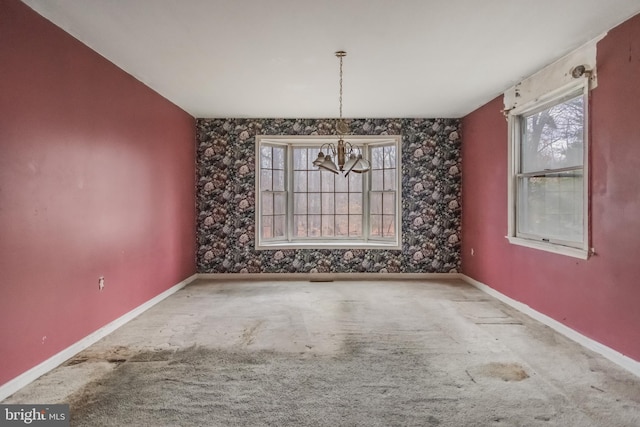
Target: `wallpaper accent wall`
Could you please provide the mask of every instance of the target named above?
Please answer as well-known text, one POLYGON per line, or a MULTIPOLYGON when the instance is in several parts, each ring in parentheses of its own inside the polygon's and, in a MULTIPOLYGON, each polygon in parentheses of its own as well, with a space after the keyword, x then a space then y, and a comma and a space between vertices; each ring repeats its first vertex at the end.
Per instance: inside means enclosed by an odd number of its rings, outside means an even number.
POLYGON ((275 273, 340 272, 439 273, 458 272, 460 268, 461 200, 461 154, 460 121, 456 119, 349 119, 350 135, 402 135, 402 250, 325 249, 255 250, 255 135, 335 135, 335 120, 323 119, 197 119, 197 147, 197 265, 199 273, 275 273))

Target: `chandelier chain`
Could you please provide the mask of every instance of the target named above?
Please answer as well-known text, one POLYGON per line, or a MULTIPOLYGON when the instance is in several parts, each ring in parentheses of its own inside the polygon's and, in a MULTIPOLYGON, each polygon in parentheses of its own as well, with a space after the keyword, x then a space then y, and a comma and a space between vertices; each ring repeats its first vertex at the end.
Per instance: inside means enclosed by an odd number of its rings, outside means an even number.
POLYGON ((335 174, 343 173, 346 178, 352 172, 360 174, 371 170, 371 166, 370 162, 364 159, 361 148, 343 140, 343 136, 350 132, 348 124, 343 121, 343 57, 347 55, 345 51, 336 51, 335 54, 340 60, 339 67, 339 118, 335 126, 335 130, 338 136, 338 140, 336 144, 329 142, 321 145, 317 158, 311 163, 320 169, 329 171, 335 174), (328 153, 325 155, 323 151, 325 146, 328 153))
POLYGON ((339 57, 340 61, 340 69, 339 90, 339 104, 340 108, 339 109, 339 113, 340 119, 342 119, 343 109, 342 105, 343 89, 343 57, 341 56, 339 57))

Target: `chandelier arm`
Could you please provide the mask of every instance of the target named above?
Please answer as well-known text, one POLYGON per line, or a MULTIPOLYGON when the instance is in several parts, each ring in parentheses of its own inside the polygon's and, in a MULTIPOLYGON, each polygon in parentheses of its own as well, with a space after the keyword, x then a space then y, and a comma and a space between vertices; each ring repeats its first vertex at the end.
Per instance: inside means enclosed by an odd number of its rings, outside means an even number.
POLYGON ((330 149, 331 153, 335 155, 336 151, 334 144, 330 143, 323 143, 320 147, 320 151, 324 151, 322 150, 326 147, 329 151, 330 149))
POLYGON ((345 146, 348 146, 348 154, 362 154, 362 151, 360 147, 349 142, 345 142, 345 146))

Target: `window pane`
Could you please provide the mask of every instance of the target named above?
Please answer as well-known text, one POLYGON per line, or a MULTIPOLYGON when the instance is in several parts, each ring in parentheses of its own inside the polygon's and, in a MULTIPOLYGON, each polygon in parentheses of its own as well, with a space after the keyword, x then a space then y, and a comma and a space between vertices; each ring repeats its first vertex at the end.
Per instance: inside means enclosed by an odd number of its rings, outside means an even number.
POLYGON ((371 159, 372 169, 382 169, 384 164, 384 147, 372 147, 371 150, 371 159))
POLYGON ((282 147, 273 147, 273 169, 284 170, 285 166, 285 149, 282 147))
POLYGON ((305 215, 294 215, 294 227, 293 232, 294 236, 299 237, 303 237, 307 236, 307 216, 305 215))
POLYGON ((375 192, 371 192, 369 198, 370 196, 370 213, 373 214, 382 214, 382 193, 375 192))
POLYGON ((351 173, 348 175, 349 183, 349 187, 350 191, 355 191, 357 192, 362 191, 362 185, 363 187, 362 178, 362 174, 355 173, 351 173))
POLYGON ((286 214, 286 193, 274 193, 273 198, 274 196, 274 207, 273 207, 275 216, 276 215, 282 215, 286 214))
POLYGON ((273 213, 273 193, 269 192, 265 193, 262 193, 262 211, 263 215, 272 215, 273 213))
POLYGON ((322 236, 333 236, 334 234, 334 216, 332 215, 322 215, 322 236))
POLYGON ((308 148, 307 151, 307 163, 304 167, 309 170, 314 170, 318 168, 314 166, 313 167, 312 163, 315 159, 316 161, 319 151, 320 151, 318 146, 318 148, 308 148))
POLYGON ((308 171, 308 191, 311 192, 319 192, 320 190, 320 178, 321 172, 316 170, 312 171, 308 171))
POLYGON ((305 193, 295 193, 294 196, 294 204, 293 208, 294 214, 306 214, 307 212, 307 194, 305 193))
POLYGON ((396 182, 395 184, 396 176, 396 170, 394 169, 386 169, 388 170, 384 170, 384 185, 382 189, 385 190, 395 190, 396 188, 396 182))
POLYGON ((384 149, 384 168, 386 169, 395 168, 396 166, 395 157, 395 147, 393 146, 385 146, 384 149))
POLYGON ((373 170, 369 173, 371 173, 371 190, 374 191, 380 191, 384 189, 383 186, 383 170, 373 170))
POLYGON ((273 236, 273 216, 263 216, 262 219, 262 237, 265 238, 272 238, 273 236))
POLYGON ((569 100, 528 116, 523 116, 523 134, 521 146, 521 172, 529 172, 578 166, 582 166, 584 145, 583 139, 584 123, 584 98, 582 94, 569 100))
POLYGON ((517 214, 518 232, 536 235, 544 238, 549 238, 574 242, 582 242, 584 237, 583 226, 583 174, 581 170, 552 174, 540 177, 524 177, 518 179, 518 208, 517 214))
POLYGON ((345 177, 341 175, 335 178, 335 191, 338 192, 347 192, 349 189, 349 182, 348 177, 345 177))
POLYGON ((293 150, 294 170, 307 170, 307 148, 297 148, 293 150))
POLYGON ((320 193, 309 193, 308 196, 308 213, 313 214, 320 214, 321 212, 321 204, 320 193))
POLYGON ((348 236, 349 232, 349 216, 347 215, 336 215, 335 218, 335 235, 338 236, 348 236))
POLYGON ((372 237, 381 237, 382 235, 382 215, 371 215, 370 218, 370 233, 372 237))
POLYGON ((321 213, 324 214, 334 214, 335 212, 334 199, 334 194, 332 193, 322 193, 322 208, 321 213))
POLYGON ((349 214, 361 214, 363 213, 362 202, 362 193, 350 193, 349 196, 349 214))
POLYGON ((263 146, 260 150, 260 164, 261 168, 264 168, 271 169, 272 165, 272 154, 271 147, 267 146, 263 146))
POLYGON ((273 190, 276 191, 283 191, 285 190, 284 185, 284 171, 282 170, 274 170, 273 173, 273 190))
POLYGON ((335 210, 336 214, 348 214, 349 212, 349 198, 347 193, 339 193, 335 194, 335 210))
POLYGON ((297 192, 306 192, 307 190, 307 172, 305 171, 295 171, 293 175, 294 185, 294 191, 297 192))
POLYGON ((393 237, 395 234, 395 216, 391 215, 383 215, 382 218, 382 233, 384 237, 393 237))
POLYGON ((327 171, 322 171, 321 174, 322 187, 322 192, 333 192, 334 190, 334 183, 336 175, 331 172, 327 171))
POLYGON ((285 231, 286 217, 283 215, 276 215, 278 216, 274 216, 274 237, 284 237, 285 235, 285 231))
POLYGON ((271 190, 272 188, 272 171, 270 170, 263 170, 265 169, 261 170, 260 186, 260 190, 271 190))
POLYGON ((362 216, 360 215, 349 215, 349 236, 352 237, 361 237, 362 235, 362 216))
POLYGON ((321 216, 319 215, 309 215, 308 218, 308 236, 313 237, 319 237, 321 234, 321 216))
POLYGON ((387 192, 386 192, 382 194, 382 213, 385 214, 391 214, 391 215, 395 214, 395 193, 387 192))

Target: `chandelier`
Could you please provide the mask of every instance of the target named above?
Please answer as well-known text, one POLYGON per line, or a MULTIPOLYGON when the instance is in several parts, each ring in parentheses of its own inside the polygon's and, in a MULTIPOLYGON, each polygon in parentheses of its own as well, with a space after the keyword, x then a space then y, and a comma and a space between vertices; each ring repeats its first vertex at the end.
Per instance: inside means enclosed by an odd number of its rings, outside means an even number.
POLYGON ((334 53, 339 59, 340 63, 339 74, 339 118, 336 124, 336 131, 339 138, 336 146, 332 143, 326 143, 321 146, 317 158, 313 161, 313 165, 321 169, 327 170, 335 174, 343 173, 346 178, 350 172, 361 173, 368 172, 371 167, 370 162, 363 158, 361 149, 343 140, 343 135, 349 132, 349 127, 342 117, 343 73, 343 59, 346 55, 346 51, 338 51, 334 53), (332 159, 336 159, 337 163, 332 159), (327 154, 324 151, 326 148, 327 154))

